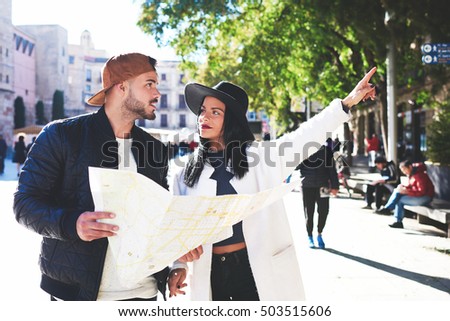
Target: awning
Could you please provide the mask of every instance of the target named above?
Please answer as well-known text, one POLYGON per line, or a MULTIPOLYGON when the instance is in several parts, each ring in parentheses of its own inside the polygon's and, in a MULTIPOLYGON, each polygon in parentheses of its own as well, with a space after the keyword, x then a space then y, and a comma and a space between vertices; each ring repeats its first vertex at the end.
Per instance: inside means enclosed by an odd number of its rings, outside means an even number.
POLYGON ((42 129, 45 126, 41 125, 32 125, 26 127, 14 129, 13 133, 16 135, 21 133, 29 135, 35 135, 39 134, 42 129))

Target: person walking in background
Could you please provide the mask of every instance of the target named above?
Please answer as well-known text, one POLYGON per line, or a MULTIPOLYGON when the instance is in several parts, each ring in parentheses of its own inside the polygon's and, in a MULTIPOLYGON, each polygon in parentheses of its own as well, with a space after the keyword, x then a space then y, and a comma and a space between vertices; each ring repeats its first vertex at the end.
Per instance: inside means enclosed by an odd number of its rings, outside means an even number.
POLYGON ((161 95, 157 88, 156 60, 140 53, 127 53, 110 58, 102 68, 102 89, 89 99, 87 103, 100 108, 96 112, 53 122, 44 127, 30 151, 19 180, 13 206, 16 219, 19 223, 43 237, 40 256, 41 278, 41 288, 50 294, 51 300, 86 301, 125 300, 153 301, 157 299, 158 288, 164 296, 168 272, 168 267, 153 275, 125 284, 119 282, 114 259, 108 245, 108 237, 114 237, 120 226, 100 221, 111 219, 120 214, 95 210, 89 183, 89 166, 138 172, 167 189, 168 159, 167 146, 134 124, 137 119, 155 120, 156 116, 156 105, 161 95))
POLYGON ((181 140, 179 144, 179 156, 183 156, 189 154, 190 148, 190 147, 187 141, 185 140, 181 140))
POLYGON ((1 133, 0 136, 0 175, 4 173, 5 166, 5 162, 4 164, 6 158, 7 150, 8 147, 6 142, 1 133))
POLYGON ((190 153, 194 152, 198 145, 198 144, 193 138, 189 143, 189 151, 190 153))
POLYGON ((350 136, 348 141, 344 141, 343 148, 342 148, 346 163, 350 166, 354 165, 353 164, 353 153, 354 147, 353 134, 354 133, 350 132, 350 136))
POLYGON ((329 201, 330 195, 336 196, 339 189, 338 175, 336 169, 336 165, 333 156, 334 151, 326 145, 321 147, 318 151, 305 160, 296 168, 300 170, 300 175, 302 184, 303 204, 309 247, 314 248, 313 230, 315 209, 317 203, 318 222, 317 225, 317 243, 319 248, 325 248, 325 244, 323 240, 322 233, 325 226, 329 211, 329 201))
POLYGON ((381 179, 373 182, 372 184, 367 184, 367 188, 365 196, 366 206, 362 209, 372 209, 372 204, 375 199, 375 206, 376 204, 375 213, 381 209, 384 194, 390 196, 395 187, 398 183, 398 179, 397 170, 396 166, 392 160, 388 162, 384 156, 378 156, 375 160, 375 164, 381 175, 381 179))
POLYGON ((333 139, 332 148, 334 152, 336 152, 340 153, 341 143, 337 134, 334 140, 333 139))
POLYGON ((391 228, 403 228, 404 205, 420 206, 429 204, 432 200, 435 194, 434 185, 426 172, 426 166, 422 163, 413 163, 408 160, 400 163, 400 169, 408 178, 408 185, 399 184, 393 192, 384 208, 380 209, 377 213, 384 214, 390 214, 393 209, 394 213, 395 222, 389 225, 391 228))
POLYGON ((375 159, 380 149, 380 142, 376 134, 374 133, 371 138, 367 138, 365 139, 366 149, 368 156, 368 163, 370 173, 375 171, 375 159))
MULTIPOLYGON (((363 99, 375 99, 375 88, 368 82, 377 69, 373 67, 346 98, 334 100, 329 106, 294 131, 267 143, 256 143, 246 116, 249 99, 244 89, 230 82, 222 81, 213 87, 209 87, 196 83, 187 84, 185 88, 185 97, 187 105, 197 117, 200 143, 195 153, 191 154, 185 168, 174 174, 173 191, 175 195, 206 195, 246 194, 255 193, 279 185, 294 171, 299 162, 308 157, 303 152, 310 145, 318 149, 325 142, 327 134, 349 119, 349 108, 357 104, 363 99), (301 152, 301 159, 297 156, 301 152)), ((191 295, 193 300, 238 301, 273 300, 303 300, 305 296, 299 265, 283 200, 278 200, 260 211, 245 218, 233 226, 231 237, 214 243, 202 245, 203 255, 192 263, 191 295)), ((185 285, 186 270, 181 268, 171 271, 169 278, 170 296, 184 293, 182 289, 185 285)))
POLYGON ((13 159, 12 161, 17 164, 17 176, 19 177, 21 169, 26 159, 27 155, 25 142, 24 141, 25 137, 21 134, 18 138, 18 141, 15 142, 14 149, 13 159))
POLYGON ((35 135, 33 138, 32 136, 32 140, 26 147, 26 153, 28 156, 28 154, 36 139, 35 135))

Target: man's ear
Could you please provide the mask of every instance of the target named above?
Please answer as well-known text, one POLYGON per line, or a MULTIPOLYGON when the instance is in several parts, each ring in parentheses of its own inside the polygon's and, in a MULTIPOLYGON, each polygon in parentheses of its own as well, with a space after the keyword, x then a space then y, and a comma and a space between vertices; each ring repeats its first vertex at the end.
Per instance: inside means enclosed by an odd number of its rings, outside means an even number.
POLYGON ((115 90, 120 96, 122 98, 126 96, 128 91, 128 83, 125 81, 114 85, 115 89, 115 90))
POLYGON ((116 84, 116 85, 118 89, 122 92, 125 92, 126 90, 126 83, 124 82, 120 82, 122 83, 116 84))

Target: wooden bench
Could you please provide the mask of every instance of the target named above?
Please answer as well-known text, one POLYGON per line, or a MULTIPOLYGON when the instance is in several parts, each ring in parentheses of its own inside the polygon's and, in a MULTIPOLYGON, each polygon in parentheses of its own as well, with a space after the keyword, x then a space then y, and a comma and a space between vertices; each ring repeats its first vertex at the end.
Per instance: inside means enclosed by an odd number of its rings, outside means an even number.
MULTIPOLYGON (((346 183, 347 187, 346 185, 347 190, 351 189, 353 192, 365 195, 367 191, 367 185, 370 185, 377 181, 378 181, 384 178, 378 173, 359 173, 361 174, 352 175, 347 178, 346 183)), ((350 191, 348 191, 349 193, 350 195, 350 191)))
POLYGON ((419 223, 432 225, 446 232, 447 238, 450 238, 450 202, 445 200, 438 199, 434 199, 429 206, 417 206, 405 205, 404 208, 409 211, 417 214, 417 218, 419 223))
POLYGON ((363 196, 366 192, 367 187, 366 185, 371 183, 382 178, 380 174, 378 173, 366 173, 364 174, 358 174, 349 176, 346 180, 346 184, 347 186, 346 187, 350 195, 350 189, 355 193, 362 194, 363 196))

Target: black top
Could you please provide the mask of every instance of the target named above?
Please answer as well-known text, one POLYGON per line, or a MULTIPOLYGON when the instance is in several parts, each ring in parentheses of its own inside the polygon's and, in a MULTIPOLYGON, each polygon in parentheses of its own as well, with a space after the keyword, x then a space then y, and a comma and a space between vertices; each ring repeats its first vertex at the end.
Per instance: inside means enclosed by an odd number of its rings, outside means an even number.
POLYGON ((385 178, 387 184, 396 185, 399 181, 397 168, 394 162, 392 161, 388 161, 385 166, 380 172, 381 176, 385 178))
MULTIPOLYGON (((207 156, 210 163, 216 169, 213 173, 210 178, 216 180, 217 184, 216 195, 222 195, 237 194, 236 190, 232 186, 229 181, 233 178, 234 175, 226 170, 226 160, 225 156, 224 151, 219 151, 217 152, 208 152, 207 156)), ((233 235, 229 238, 216 243, 212 246, 221 246, 234 244, 244 242, 244 238, 242 228, 242 221, 241 221, 233 225, 233 235)))

